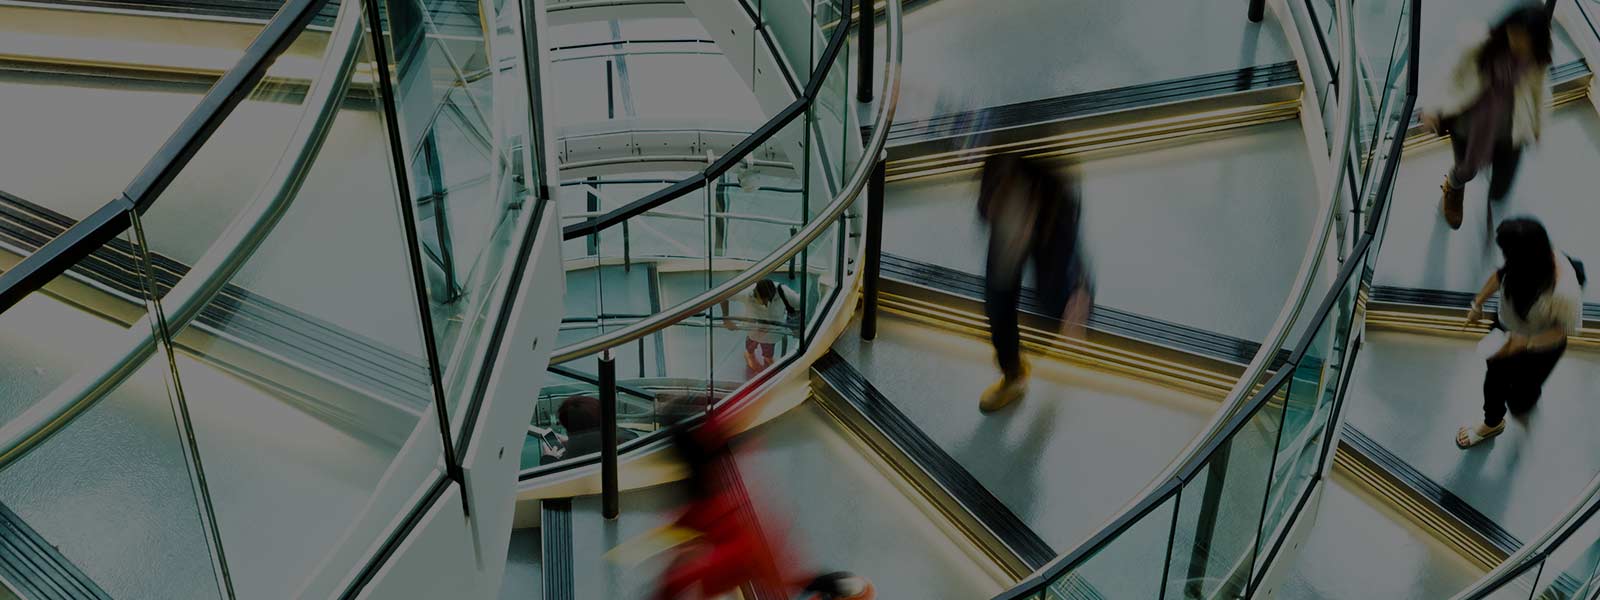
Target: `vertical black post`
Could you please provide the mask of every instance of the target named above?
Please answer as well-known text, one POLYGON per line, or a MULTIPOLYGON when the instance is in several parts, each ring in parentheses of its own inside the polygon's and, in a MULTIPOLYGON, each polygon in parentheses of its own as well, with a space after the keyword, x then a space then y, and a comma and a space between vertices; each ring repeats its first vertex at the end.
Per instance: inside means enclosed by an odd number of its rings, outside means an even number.
POLYGON ((1265 4, 1265 0, 1251 0, 1248 11, 1248 17, 1249 21, 1258 23, 1262 21, 1264 17, 1265 4))
POLYGON ((605 65, 606 81, 606 90, 608 119, 615 119, 615 100, 613 76, 613 61, 607 60, 605 65))
POLYGON ((1186 579, 1184 598, 1199 598, 1208 573, 1208 564, 1211 550, 1216 547, 1215 526, 1226 480, 1231 444, 1223 444, 1217 448, 1209 462, 1201 505, 1195 526, 1194 540, 1186 579))
POLYGON ((625 220, 620 223, 622 232, 623 246, 624 272, 631 272, 631 239, 628 224, 629 220, 625 220))
MULTIPOLYGON (((875 21, 875 8, 873 0, 856 0, 859 10, 860 21, 858 35, 858 63, 857 100, 864 103, 872 101, 874 96, 874 85, 875 21)), ((845 10, 847 15, 849 11, 848 5, 845 10)))
POLYGON ((617 394, 615 364, 611 351, 605 350, 599 360, 599 388, 602 417, 601 441, 602 445, 602 502, 604 519, 615 520, 619 513, 617 414, 617 394))
MULTIPOLYGON (((787 279, 792 282, 794 281, 797 273, 797 266, 796 262, 799 256, 797 255, 788 261, 787 270, 787 279)), ((798 233, 798 227, 790 227, 790 234, 791 238, 795 237, 798 233)))
POLYGON ((863 276, 864 300, 861 334, 863 339, 872 340, 876 338, 883 211, 886 160, 881 155, 875 164, 868 184, 867 227, 864 254, 863 276))
MULTIPOLYGON (((590 176, 585 179, 589 182, 589 188, 586 192, 586 209, 591 215, 598 212, 600 208, 600 199, 594 190, 598 188, 598 177, 594 176, 590 176)), ((586 237, 586 246, 587 256, 598 256, 598 248, 599 242, 598 233, 592 233, 586 237)))
MULTIPOLYGON (((730 225, 724 216, 730 209, 731 203, 729 199, 728 185, 722 181, 723 177, 719 176, 714 187, 715 193, 715 204, 716 216, 708 215, 713 224, 713 241, 712 248, 716 255, 727 256, 727 241, 730 225)), ((752 173, 746 172, 745 177, 754 177, 752 173)))

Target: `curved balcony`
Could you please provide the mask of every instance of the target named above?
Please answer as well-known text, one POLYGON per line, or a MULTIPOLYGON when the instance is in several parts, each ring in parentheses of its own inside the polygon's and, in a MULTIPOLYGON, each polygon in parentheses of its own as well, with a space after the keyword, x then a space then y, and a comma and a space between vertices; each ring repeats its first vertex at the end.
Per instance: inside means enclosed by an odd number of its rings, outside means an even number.
POLYGON ((861 279, 858 202, 885 143, 896 100, 900 34, 899 7, 889 7, 887 57, 870 65, 882 87, 872 104, 857 101, 851 4, 820 0, 793 14, 768 12, 773 3, 741 4, 747 13, 734 38, 748 30, 756 36, 753 66, 732 62, 759 97, 781 92, 791 78, 798 93, 755 131, 724 150, 735 134, 699 128, 680 135, 632 130, 612 122, 613 133, 598 133, 615 150, 570 156, 566 165, 594 169, 606 163, 675 161, 687 166, 699 155, 702 168, 685 178, 621 175, 613 166, 605 177, 565 180, 564 252, 567 274, 567 312, 551 362, 551 384, 541 390, 523 455, 523 485, 547 494, 552 481, 577 481, 596 490, 600 456, 587 442, 575 443, 557 417, 562 402, 577 395, 597 396, 603 370, 616 373, 620 451, 630 461, 659 450, 666 427, 717 410, 741 411, 753 405, 743 401, 804 378, 804 368, 847 323, 861 279), (785 322, 741 316, 737 303, 764 279, 785 290, 796 315, 785 322), (745 338, 758 336, 774 344, 772 364, 751 366, 745 359, 745 338), (583 210, 585 201, 610 210, 583 210))

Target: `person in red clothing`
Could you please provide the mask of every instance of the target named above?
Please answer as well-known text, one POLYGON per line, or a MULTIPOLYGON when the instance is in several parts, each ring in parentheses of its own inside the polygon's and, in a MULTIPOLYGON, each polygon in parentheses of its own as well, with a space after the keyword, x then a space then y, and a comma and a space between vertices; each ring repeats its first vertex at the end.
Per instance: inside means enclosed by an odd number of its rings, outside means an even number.
POLYGON ((755 508, 744 488, 728 450, 724 426, 714 418, 696 430, 680 429, 674 432, 674 444, 689 469, 690 504, 673 523, 674 527, 695 532, 699 535, 676 550, 676 555, 658 583, 655 600, 711 599, 734 592, 747 583, 772 595, 820 600, 872 600, 874 589, 864 578, 841 572, 820 575, 792 573, 785 566, 795 564, 782 554, 783 543, 762 531, 755 508))

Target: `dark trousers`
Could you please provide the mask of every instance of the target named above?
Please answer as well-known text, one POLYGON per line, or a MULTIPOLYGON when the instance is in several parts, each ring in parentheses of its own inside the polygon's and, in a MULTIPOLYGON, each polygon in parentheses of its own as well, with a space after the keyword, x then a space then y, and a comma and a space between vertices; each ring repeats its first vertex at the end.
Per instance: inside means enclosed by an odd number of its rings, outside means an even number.
POLYGON ((1529 351, 1497 359, 1488 360, 1483 387, 1484 424, 1495 427, 1500 424, 1508 410, 1513 414, 1523 414, 1532 408, 1542 394, 1542 387, 1566 349, 1566 342, 1547 350, 1529 351))
MULTIPOLYGON (((1493 148, 1488 198, 1493 201, 1503 200, 1509 192, 1518 170, 1523 150, 1508 138, 1496 142, 1493 148)), ((1455 162, 1449 174, 1451 184, 1455 187, 1462 187, 1476 176, 1478 169, 1470 164, 1466 157, 1470 132, 1453 128, 1454 122, 1446 125, 1452 128, 1451 141, 1455 162)))
MULTIPOLYGON (((991 339, 1001 371, 1008 379, 1021 376, 1019 323, 1017 310, 1020 298, 1022 270, 1019 265, 1000 265, 996 246, 998 242, 991 233, 985 280, 985 308, 990 328, 991 339), (999 274, 1009 272, 1009 278, 999 274)), ((1037 286, 1036 292, 1043 313, 1053 319, 1060 319, 1071 296, 1082 282, 1082 268, 1076 249, 1076 234, 1070 231, 1043 231, 1034 236, 1035 243, 1027 257, 1033 264, 1037 286)))

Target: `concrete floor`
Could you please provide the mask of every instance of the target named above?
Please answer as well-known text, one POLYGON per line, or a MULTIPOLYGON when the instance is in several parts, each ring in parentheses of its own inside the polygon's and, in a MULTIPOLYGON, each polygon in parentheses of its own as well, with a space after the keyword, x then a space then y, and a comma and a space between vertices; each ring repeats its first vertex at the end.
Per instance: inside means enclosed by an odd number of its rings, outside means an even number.
POLYGON ((543 600, 542 548, 539 528, 513 530, 508 550, 507 565, 498 597, 502 600, 543 600))
POLYGON ((1482 361, 1475 354, 1473 341, 1389 332, 1370 332, 1349 388, 1347 421, 1523 540, 1530 539, 1547 528, 1553 519, 1568 507, 1600 469, 1600 441, 1592 433, 1592 425, 1600 416, 1600 407, 1592 401, 1600 387, 1600 358, 1590 352, 1569 350, 1548 381, 1543 396, 1524 424, 1510 418, 1507 432, 1470 450, 1458 450, 1453 441, 1456 430, 1467 423, 1481 422, 1482 361))
MULTIPOLYGON (((1476 292, 1490 273, 1501 264, 1498 250, 1486 236, 1485 207, 1489 173, 1482 173, 1467 186, 1464 223, 1459 231, 1450 231, 1438 214, 1439 184, 1452 161, 1449 146, 1440 144, 1421 152, 1408 153, 1402 162, 1394 196, 1388 234, 1383 243, 1375 280, 1376 284, 1476 292)), ((1600 236, 1591 235, 1591 225, 1600 221, 1600 203, 1593 202, 1589 176, 1600 161, 1600 120, 1591 104, 1579 101, 1553 113, 1542 143, 1526 152, 1517 179, 1504 206, 1494 208, 1494 217, 1497 221, 1513 214, 1530 215, 1543 221, 1555 244, 1588 264, 1600 264, 1600 236)), ((1588 302, 1600 302, 1600 285, 1590 284, 1584 295, 1588 302)))
POLYGON ((1276 597, 1288 600, 1327 600, 1361 598, 1424 599, 1449 598, 1483 576, 1485 572, 1418 528, 1404 517, 1336 472, 1325 486, 1316 521, 1307 542, 1296 555, 1287 559, 1293 561, 1276 597))
POLYGON ((975 406, 981 390, 999 376, 987 342, 884 315, 880 318, 878 339, 863 343, 854 327, 838 340, 834 348, 859 370, 909 418, 1060 553, 1080 544, 1157 475, 1198 431, 1217 404, 1204 399, 1035 357, 1029 396, 1012 407, 986 416, 975 406))
POLYGON ((607 600, 615 598, 646 598, 666 564, 658 557, 637 565, 614 562, 605 558, 605 554, 619 545, 670 521, 676 514, 683 501, 682 484, 668 484, 628 492, 620 496, 620 517, 613 522, 602 518, 600 497, 594 496, 575 498, 572 505, 574 597, 579 600, 607 600))
MULTIPOLYGON (((807 403, 743 436, 735 442, 736 457, 752 499, 763 508, 762 525, 788 541, 795 569, 848 570, 871 578, 883 598, 982 598, 996 594, 1002 589, 954 548, 950 540, 850 443, 820 409, 807 403)), ((602 557, 614 547, 672 519, 683 500, 681 485, 676 483, 623 493, 620 519, 609 523, 600 517, 598 497, 575 498, 573 509, 576 598, 587 600, 644 597, 665 566, 660 556, 636 565, 617 564, 602 557)))
POLYGON ((1245 3, 1217 0, 1177 3, 1154 0, 1062 4, 1038 0, 991 2, 983 0, 937 0, 906 14, 902 93, 896 119, 913 120, 944 113, 1077 94, 1293 60, 1271 10, 1263 23, 1253 24, 1247 20, 1245 3))
MULTIPOLYGON (((1285 301, 1318 217, 1314 178, 1299 123, 1290 121, 1256 127, 1222 137, 1085 162, 1080 166, 1084 199, 1082 240, 1097 286, 1097 304, 1251 340, 1264 339, 1285 301)), ((971 273, 982 274, 988 234, 976 215, 977 173, 971 172, 896 182, 886 192, 883 251, 971 273)))
POLYGON ((752 497, 775 514, 769 526, 785 535, 793 545, 796 562, 808 568, 852 571, 872 580, 881 598, 987 598, 999 593, 1002 587, 974 564, 977 559, 958 551, 945 531, 906 497, 886 473, 863 455, 864 450, 852 444, 820 408, 808 403, 741 437, 734 447, 752 497))

